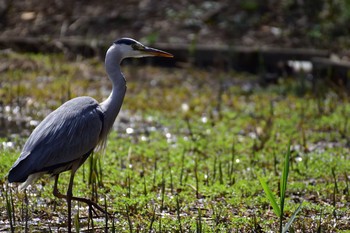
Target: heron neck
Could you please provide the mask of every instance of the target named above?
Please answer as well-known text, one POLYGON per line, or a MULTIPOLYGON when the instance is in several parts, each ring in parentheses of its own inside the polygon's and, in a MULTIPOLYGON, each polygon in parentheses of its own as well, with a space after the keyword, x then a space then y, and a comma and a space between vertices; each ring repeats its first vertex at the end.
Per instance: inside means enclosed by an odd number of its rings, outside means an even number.
POLYGON ((101 108, 104 114, 104 123, 102 135, 105 138, 112 127, 117 116, 121 108, 126 91, 126 81, 120 69, 120 65, 122 58, 116 51, 108 51, 106 55, 105 65, 108 76, 112 83, 112 92, 106 100, 101 103, 101 108))

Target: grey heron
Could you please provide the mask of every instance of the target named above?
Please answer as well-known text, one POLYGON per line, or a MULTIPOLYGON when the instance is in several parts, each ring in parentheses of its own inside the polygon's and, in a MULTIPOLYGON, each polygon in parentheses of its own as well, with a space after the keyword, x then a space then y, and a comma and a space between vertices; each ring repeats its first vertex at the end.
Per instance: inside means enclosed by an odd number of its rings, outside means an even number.
POLYGON ((173 57, 172 54, 153 48, 147 47, 135 40, 128 38, 122 38, 114 42, 107 51, 105 59, 105 68, 108 76, 112 84, 112 92, 106 100, 100 103, 88 96, 74 98, 68 101, 47 116, 34 130, 29 137, 24 146, 20 156, 11 168, 8 175, 8 182, 21 182, 20 189, 24 189, 43 175, 48 174, 55 177, 53 193, 56 197, 66 199, 68 208, 68 230, 71 231, 71 200, 81 201, 97 208, 102 211, 105 211, 91 200, 80 197, 74 197, 72 193, 73 182, 76 171, 85 161, 98 145, 105 143, 106 139, 119 112, 126 92, 126 81, 121 71, 120 64, 123 59, 132 57, 137 58, 150 56, 173 57), (57 188, 57 184, 60 172, 71 171, 69 183, 66 195, 61 194, 57 188))

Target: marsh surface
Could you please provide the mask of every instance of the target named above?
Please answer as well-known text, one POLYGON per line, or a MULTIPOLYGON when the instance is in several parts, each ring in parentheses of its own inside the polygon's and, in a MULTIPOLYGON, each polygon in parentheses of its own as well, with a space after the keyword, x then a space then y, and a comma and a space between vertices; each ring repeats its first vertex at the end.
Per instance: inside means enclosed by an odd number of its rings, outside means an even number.
MULTIPOLYGON (((106 219, 101 213, 90 221, 87 207, 82 204, 74 203, 75 230, 102 229, 106 226, 119 232, 169 232, 233 232, 276 232, 278 219, 273 213, 257 177, 261 176, 266 178, 273 192, 277 196, 279 191, 278 187, 283 161, 289 142, 291 142, 292 153, 285 211, 288 219, 302 200, 302 209, 293 225, 295 232, 305 232, 349 230, 350 213, 349 209, 349 130, 348 117, 350 113, 349 100, 343 92, 328 89, 322 95, 314 96, 308 83, 300 82, 302 77, 285 77, 277 84, 262 88, 259 84, 259 78, 251 75, 213 70, 199 70, 191 68, 167 69, 148 67, 127 66, 122 69, 127 79, 128 89, 122 111, 109 138, 106 152, 96 152, 79 170, 75 180, 74 195, 93 198, 115 215, 106 219)), ((51 56, 9 53, 0 55, 1 70, 0 83, 0 121, 1 125, 0 162, 0 231, 9 231, 12 224, 16 231, 22 231, 27 226, 31 232, 56 231, 64 230, 66 226, 66 202, 53 198, 52 191, 53 181, 48 178, 40 180, 24 194, 6 183, 5 175, 18 156, 25 140, 31 131, 48 113, 67 100, 76 96, 89 95, 100 101, 107 97, 111 87, 100 61, 94 59, 69 61, 62 56, 51 56)), ((65 192, 69 174, 63 174, 58 188, 65 192)))

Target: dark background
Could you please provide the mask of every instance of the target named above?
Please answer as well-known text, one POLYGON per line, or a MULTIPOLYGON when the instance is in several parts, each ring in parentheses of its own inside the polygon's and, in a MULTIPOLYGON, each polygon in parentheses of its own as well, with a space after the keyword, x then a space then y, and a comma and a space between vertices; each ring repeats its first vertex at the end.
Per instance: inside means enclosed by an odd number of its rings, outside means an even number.
POLYGON ((218 1, 174 0, 134 0, 116 1, 108 0, 104 1, 82 0, 73 1, 69 0, 56 0, 52 1, 32 0, 20 1, 0 0, 0 21, 1 37, 12 38, 44 37, 49 38, 82 38, 90 40, 100 40, 109 41, 121 37, 131 37, 151 43, 157 42, 179 44, 234 45, 312 48, 327 49, 347 57, 349 53, 350 43, 350 1, 338 0, 246 0, 239 1, 225 0, 218 1))

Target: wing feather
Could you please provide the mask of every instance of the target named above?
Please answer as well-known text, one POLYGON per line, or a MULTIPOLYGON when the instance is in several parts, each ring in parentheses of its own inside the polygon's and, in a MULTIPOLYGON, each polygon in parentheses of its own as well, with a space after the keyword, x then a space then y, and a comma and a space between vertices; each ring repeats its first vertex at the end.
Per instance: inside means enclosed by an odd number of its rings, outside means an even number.
POLYGON ((24 146, 20 156, 11 169, 8 176, 9 182, 24 182, 30 174, 46 171, 50 173, 49 169, 53 167, 69 163, 81 158, 96 147, 100 139, 100 135, 103 127, 103 114, 97 101, 89 97, 78 97, 67 102, 46 117, 31 134, 24 146))

